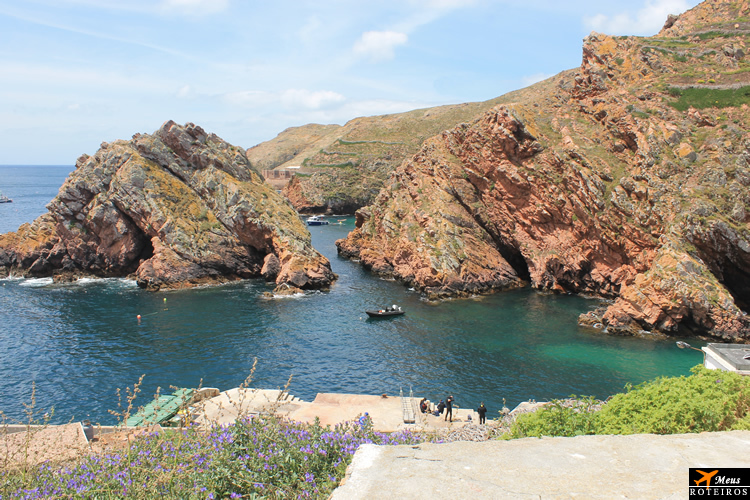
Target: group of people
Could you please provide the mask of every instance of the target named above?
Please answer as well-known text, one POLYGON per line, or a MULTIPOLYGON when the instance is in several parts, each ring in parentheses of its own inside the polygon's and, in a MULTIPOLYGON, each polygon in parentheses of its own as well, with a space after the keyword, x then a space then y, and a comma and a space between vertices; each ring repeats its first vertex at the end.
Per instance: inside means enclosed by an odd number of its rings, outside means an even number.
MULTIPOLYGON (((435 410, 432 414, 435 416, 441 416, 444 412, 444 421, 448 421, 452 422, 452 413, 454 402, 454 397, 450 394, 445 401, 441 399, 437 405, 435 410)), ((483 402, 482 402, 476 410, 479 416, 479 424, 486 424, 486 417, 487 409, 483 402)), ((430 406, 425 397, 419 403, 421 413, 430 413, 430 406)))

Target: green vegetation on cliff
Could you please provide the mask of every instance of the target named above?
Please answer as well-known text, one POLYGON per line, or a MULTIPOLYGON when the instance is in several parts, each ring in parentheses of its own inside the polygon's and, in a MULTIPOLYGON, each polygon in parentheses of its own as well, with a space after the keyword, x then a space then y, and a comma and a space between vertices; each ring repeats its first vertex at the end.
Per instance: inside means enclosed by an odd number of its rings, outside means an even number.
POLYGON ((750 104, 750 86, 745 86, 735 89, 695 88, 677 89, 679 88, 669 88, 670 95, 678 97, 677 101, 670 103, 671 106, 679 111, 685 111, 692 107, 698 109, 735 107, 739 107, 745 104, 750 104))
POLYGON ((572 436, 590 434, 640 434, 644 433, 665 434, 708 432, 750 429, 750 378, 733 373, 706 369, 701 366, 696 366, 689 377, 666 377, 643 383, 637 387, 627 386, 627 392, 615 395, 596 412, 598 406, 592 397, 579 398, 577 404, 572 405, 557 401, 534 413, 522 415, 514 422, 509 433, 503 439, 549 436, 572 436))

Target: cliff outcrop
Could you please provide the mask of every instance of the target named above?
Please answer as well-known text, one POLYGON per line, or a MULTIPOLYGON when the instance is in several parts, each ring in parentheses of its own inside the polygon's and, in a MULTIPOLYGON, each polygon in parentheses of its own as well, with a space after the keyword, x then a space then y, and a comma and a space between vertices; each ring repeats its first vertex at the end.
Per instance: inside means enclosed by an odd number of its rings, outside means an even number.
POLYGON ((261 276, 267 280, 304 289, 327 287, 335 278, 328 261, 312 247, 309 233, 290 204, 268 186, 248 161, 244 151, 192 124, 180 126, 169 120, 154 134, 136 134, 131 140, 104 143, 94 156, 83 155, 55 198, 47 206, 48 212, 30 224, 24 224, 17 232, 0 235, 0 273, 30 276, 52 276, 61 281, 84 275, 107 277, 135 275, 139 286, 149 289, 179 288, 261 276))
POLYGON ((595 295, 611 299, 606 307, 581 318, 582 322, 603 327, 610 333, 637 334, 642 331, 685 332, 735 340, 750 340, 750 284, 750 70, 745 53, 750 34, 748 2, 707 1, 679 17, 669 19, 661 33, 651 38, 615 37, 594 33, 584 40, 582 67, 563 73, 522 92, 469 123, 459 125, 424 142, 420 151, 394 171, 373 204, 358 211, 355 231, 337 243, 340 254, 355 258, 376 272, 391 275, 435 298, 491 291, 527 283, 539 289, 595 295))

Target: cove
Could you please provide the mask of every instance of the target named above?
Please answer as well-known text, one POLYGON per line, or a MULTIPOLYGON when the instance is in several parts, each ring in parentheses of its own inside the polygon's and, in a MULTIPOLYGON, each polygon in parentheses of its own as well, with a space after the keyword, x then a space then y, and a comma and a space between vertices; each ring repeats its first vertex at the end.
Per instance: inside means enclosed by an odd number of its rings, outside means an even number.
MULTIPOLYGON (((459 407, 476 407, 483 400, 494 417, 505 401, 508 407, 529 399, 544 400, 578 394, 604 398, 622 390, 626 383, 636 384, 658 376, 688 375, 689 368, 701 362, 699 353, 678 350, 672 342, 608 336, 578 327, 577 316, 595 306, 598 301, 575 296, 542 294, 528 288, 474 298, 431 303, 399 283, 378 278, 354 262, 337 257, 334 241, 354 229, 352 216, 342 225, 310 227, 315 247, 329 258, 339 279, 329 291, 269 300, 262 295, 273 288, 260 280, 243 281, 224 286, 172 292, 145 292, 126 280, 83 280, 73 284, 52 285, 51 280, 1 280, 0 292, 0 408, 10 419, 21 419, 35 383, 37 409, 55 408, 53 423, 89 419, 106 425, 118 421, 109 411, 118 409, 116 390, 131 386, 145 374, 136 406, 145 404, 158 388, 208 386, 226 389, 237 386, 248 376, 255 357, 259 365, 251 385, 263 388, 281 388, 292 375, 290 393, 310 401, 319 392, 335 392, 398 395, 400 389, 435 400, 453 394, 459 407), (407 314, 389 319, 367 319, 364 310, 398 303, 407 314)), ((29 176, 48 174, 27 166, 17 176, 19 184, 29 176)), ((64 177, 56 185, 34 199, 52 200, 64 177)), ((24 220, 30 221, 44 209, 34 203, 24 220)), ((6 176, 0 189, 12 194, 13 176, 6 176)))

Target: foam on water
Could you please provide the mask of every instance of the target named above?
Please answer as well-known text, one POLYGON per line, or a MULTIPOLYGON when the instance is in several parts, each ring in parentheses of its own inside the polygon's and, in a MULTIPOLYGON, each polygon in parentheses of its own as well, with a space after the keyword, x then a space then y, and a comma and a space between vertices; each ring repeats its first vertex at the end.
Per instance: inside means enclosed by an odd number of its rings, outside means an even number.
POLYGON ((66 283, 64 284, 71 286, 79 286, 102 285, 108 286, 114 288, 137 288, 137 281, 132 279, 124 278, 108 278, 84 277, 72 282, 66 283))
POLYGON ((73 282, 71 283, 74 284, 81 285, 85 285, 95 283, 102 281, 101 279, 95 278, 91 277, 93 278, 80 278, 73 282))
POLYGON ((4 278, 0 278, 0 281, 21 281, 25 279, 23 276, 18 276, 10 275, 4 278))
POLYGON ((45 287, 53 284, 53 278, 49 277, 43 278, 33 278, 23 279, 19 284, 19 286, 36 288, 41 287, 45 287))

